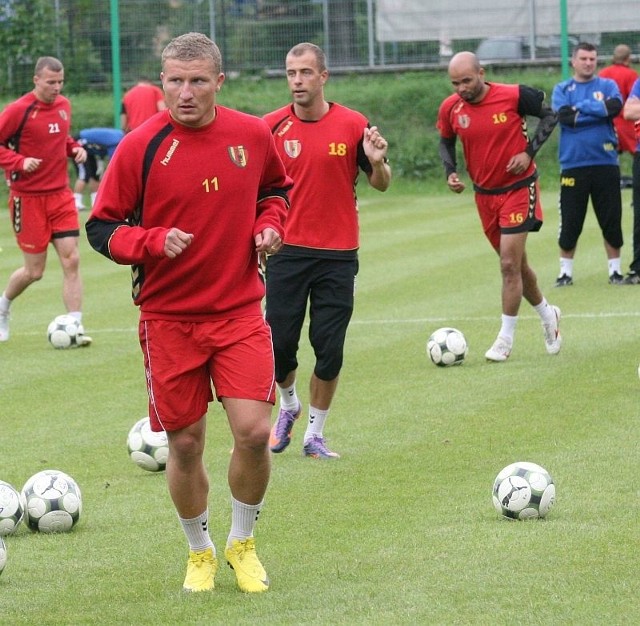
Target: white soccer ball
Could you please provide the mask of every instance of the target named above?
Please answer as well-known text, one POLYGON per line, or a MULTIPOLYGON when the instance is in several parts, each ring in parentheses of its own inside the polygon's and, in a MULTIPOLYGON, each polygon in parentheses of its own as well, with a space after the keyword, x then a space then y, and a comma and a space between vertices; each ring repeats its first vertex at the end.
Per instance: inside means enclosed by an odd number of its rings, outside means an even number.
POLYGON ((149 417, 144 417, 136 422, 128 433, 127 444, 129 455, 132 461, 145 470, 153 472, 163 471, 166 467, 169 450, 167 436, 164 431, 156 432, 151 430, 149 417))
POLYGON ((47 329, 47 337, 52 346, 57 349, 64 349, 78 346, 82 343, 81 338, 84 333, 84 329, 81 323, 77 319, 70 315, 58 315, 49 325, 47 329))
POLYGON ((21 494, 9 483, 0 480, 0 536, 5 536, 14 533, 18 528, 24 516, 25 508, 21 494))
POLYGON ((26 505, 25 522, 31 530, 49 533, 70 531, 79 520, 82 510, 82 498, 80 488, 73 478, 61 471, 52 469, 40 471, 29 478, 22 489, 22 496, 26 505))
POLYGON ((6 545, 1 536, 0 538, 0 574, 1 574, 5 567, 7 562, 7 552, 6 545))
POLYGON ((434 364, 441 367, 445 367, 462 364, 468 353, 468 345, 464 334, 455 328, 445 327, 439 329, 432 333, 427 342, 426 349, 428 355, 434 364))
POLYGON ((493 503, 496 511, 505 517, 515 519, 545 518, 555 502, 556 488, 551 476, 542 466, 529 462, 515 462, 504 468, 496 477, 493 487, 493 503))

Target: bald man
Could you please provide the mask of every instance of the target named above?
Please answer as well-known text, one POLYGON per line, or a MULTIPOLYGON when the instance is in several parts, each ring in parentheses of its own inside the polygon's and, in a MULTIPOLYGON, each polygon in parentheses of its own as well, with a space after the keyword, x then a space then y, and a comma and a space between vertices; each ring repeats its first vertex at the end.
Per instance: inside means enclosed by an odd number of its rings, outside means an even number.
MULTIPOLYGON (((631 67, 631 58, 632 52, 630 47, 625 44, 620 44, 615 47, 612 59, 612 64, 602 69, 599 73, 600 77, 613 79, 617 84, 624 103, 628 98, 634 83, 639 77, 638 72, 631 67)), ((618 153, 628 152, 633 155, 636 150, 636 141, 633 121, 625 119, 621 113, 613 121, 618 137, 618 153)))
POLYGON ((475 201, 485 235, 499 256, 502 279, 502 322, 497 338, 485 355, 487 361, 504 362, 511 354, 520 305, 523 297, 531 304, 541 319, 546 350, 550 354, 558 354, 562 341, 559 329, 560 309, 548 303, 538 287, 536 274, 528 263, 526 245, 528 234, 541 229, 543 217, 539 196, 538 175, 533 157, 551 134, 557 122, 556 114, 544 103, 545 96, 542 91, 523 85, 488 82, 476 56, 470 52, 461 52, 452 57, 449 66, 449 77, 455 93, 443 101, 439 109, 437 125, 440 133, 440 156, 446 172, 448 186, 452 192, 462 193, 466 186, 459 176, 456 158, 456 139, 461 139, 467 169, 475 194, 475 201), (540 118, 535 134, 530 138, 525 128, 528 115, 540 118))

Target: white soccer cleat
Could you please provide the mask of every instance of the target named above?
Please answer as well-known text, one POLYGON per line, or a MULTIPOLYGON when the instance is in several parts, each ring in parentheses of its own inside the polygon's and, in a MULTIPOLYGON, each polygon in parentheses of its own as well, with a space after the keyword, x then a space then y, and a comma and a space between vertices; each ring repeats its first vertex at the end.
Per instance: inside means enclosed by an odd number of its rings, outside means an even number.
POLYGON ((512 346, 512 342, 506 338, 499 335, 491 348, 485 353, 485 358, 490 361, 497 362, 503 362, 507 360, 511 352, 512 346))
POLYGON ((86 335, 82 334, 77 336, 77 343, 78 347, 86 347, 90 346, 92 342, 92 338, 86 335))
POLYGON ((549 323, 542 323, 546 349, 549 354, 557 354, 560 350, 562 342, 562 338, 559 329, 559 323, 561 316, 561 310, 556 305, 550 305, 554 313, 553 321, 549 323))
POLYGON ((10 333, 9 332, 9 312, 0 312, 0 342, 4 342, 8 341, 10 333))

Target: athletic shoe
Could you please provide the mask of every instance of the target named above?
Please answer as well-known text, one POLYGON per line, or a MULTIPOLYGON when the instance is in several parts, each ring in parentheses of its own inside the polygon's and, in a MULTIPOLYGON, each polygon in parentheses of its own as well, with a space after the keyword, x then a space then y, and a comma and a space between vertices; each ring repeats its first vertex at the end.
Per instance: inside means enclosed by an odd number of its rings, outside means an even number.
POLYGON ((86 335, 82 334, 77 336, 77 345, 80 347, 88 347, 92 342, 92 338, 86 335))
POLYGON ((0 342, 4 342, 8 341, 9 337, 9 312, 0 312, 0 342))
POLYGON ((554 312, 554 320, 550 323, 542 323, 546 349, 549 354, 557 354, 560 350, 562 342, 562 338, 559 331, 559 323, 561 316, 561 312, 558 306, 550 305, 554 312))
POLYGON ((214 580, 218 567, 218 562, 213 553, 213 548, 209 548, 199 551, 190 551, 188 560, 186 576, 183 585, 183 589, 188 592, 195 592, 206 591, 214 589, 214 580))
POLYGON ((555 286, 557 287, 561 287, 573 285, 573 283, 572 276, 565 274, 560 275, 556 280, 555 286))
POLYGON ((511 352, 512 346, 512 342, 502 336, 498 336, 491 348, 485 353, 485 358, 490 361, 497 362, 502 362, 507 360, 511 352))
POLYGON ((269 586, 269 580, 264 568, 258 558, 256 553, 255 544, 255 539, 251 537, 244 540, 233 540, 231 546, 226 548, 225 552, 225 556, 229 565, 235 571, 238 586, 240 590, 246 593, 260 593, 268 590, 269 586))
POLYGON ((635 272, 629 272, 625 278, 624 279, 623 284, 628 285, 635 285, 640 284, 640 274, 639 274, 635 272))
POLYGON ((304 443, 303 454, 304 456, 318 459, 334 459, 341 458, 339 454, 328 449, 324 438, 317 435, 315 435, 304 443))
POLYGON ((609 277, 609 284, 616 285, 620 285, 624 284, 624 277, 620 274, 616 272, 613 272, 609 277))
POLYGON ((284 409, 280 409, 278 417, 271 430, 269 441, 270 450, 275 453, 279 453, 285 450, 291 440, 291 434, 294 423, 301 413, 302 407, 300 403, 296 412, 289 411, 284 409))

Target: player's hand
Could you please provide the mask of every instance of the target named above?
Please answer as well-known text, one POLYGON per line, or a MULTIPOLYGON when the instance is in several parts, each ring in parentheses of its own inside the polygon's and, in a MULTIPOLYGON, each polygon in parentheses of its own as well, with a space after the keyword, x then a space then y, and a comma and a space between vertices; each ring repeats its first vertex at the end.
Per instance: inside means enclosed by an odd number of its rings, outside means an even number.
POLYGON ((26 157, 23 162, 23 166, 22 167, 24 171, 29 173, 33 172, 38 169, 43 160, 39 158, 30 157, 26 157))
POLYGON ((526 152, 522 152, 513 156, 509 161, 506 168, 507 172, 513 175, 518 175, 524 173, 529 167, 531 163, 532 159, 526 152))
POLYGON ((374 127, 364 129, 363 142, 363 147, 365 154, 373 166, 374 165, 384 162, 386 156, 388 147, 388 143, 380 133, 377 126, 372 126, 374 127))
POLYGON ((72 149, 72 151, 74 162, 78 164, 86 162, 87 157, 87 153, 85 149, 81 147, 76 147, 72 149))
POLYGON ((448 176, 447 183, 450 190, 456 193, 462 193, 465 188, 465 184, 459 179, 458 174, 454 172, 448 176))
POLYGON ((273 228, 267 227, 260 233, 255 236, 255 240, 256 252, 261 253, 275 254, 275 253, 279 252, 283 244, 280 236, 273 228))
POLYGON ((180 255, 193 241, 193 234, 186 233, 176 228, 173 228, 168 231, 165 239, 164 252, 167 257, 173 259, 180 255))

